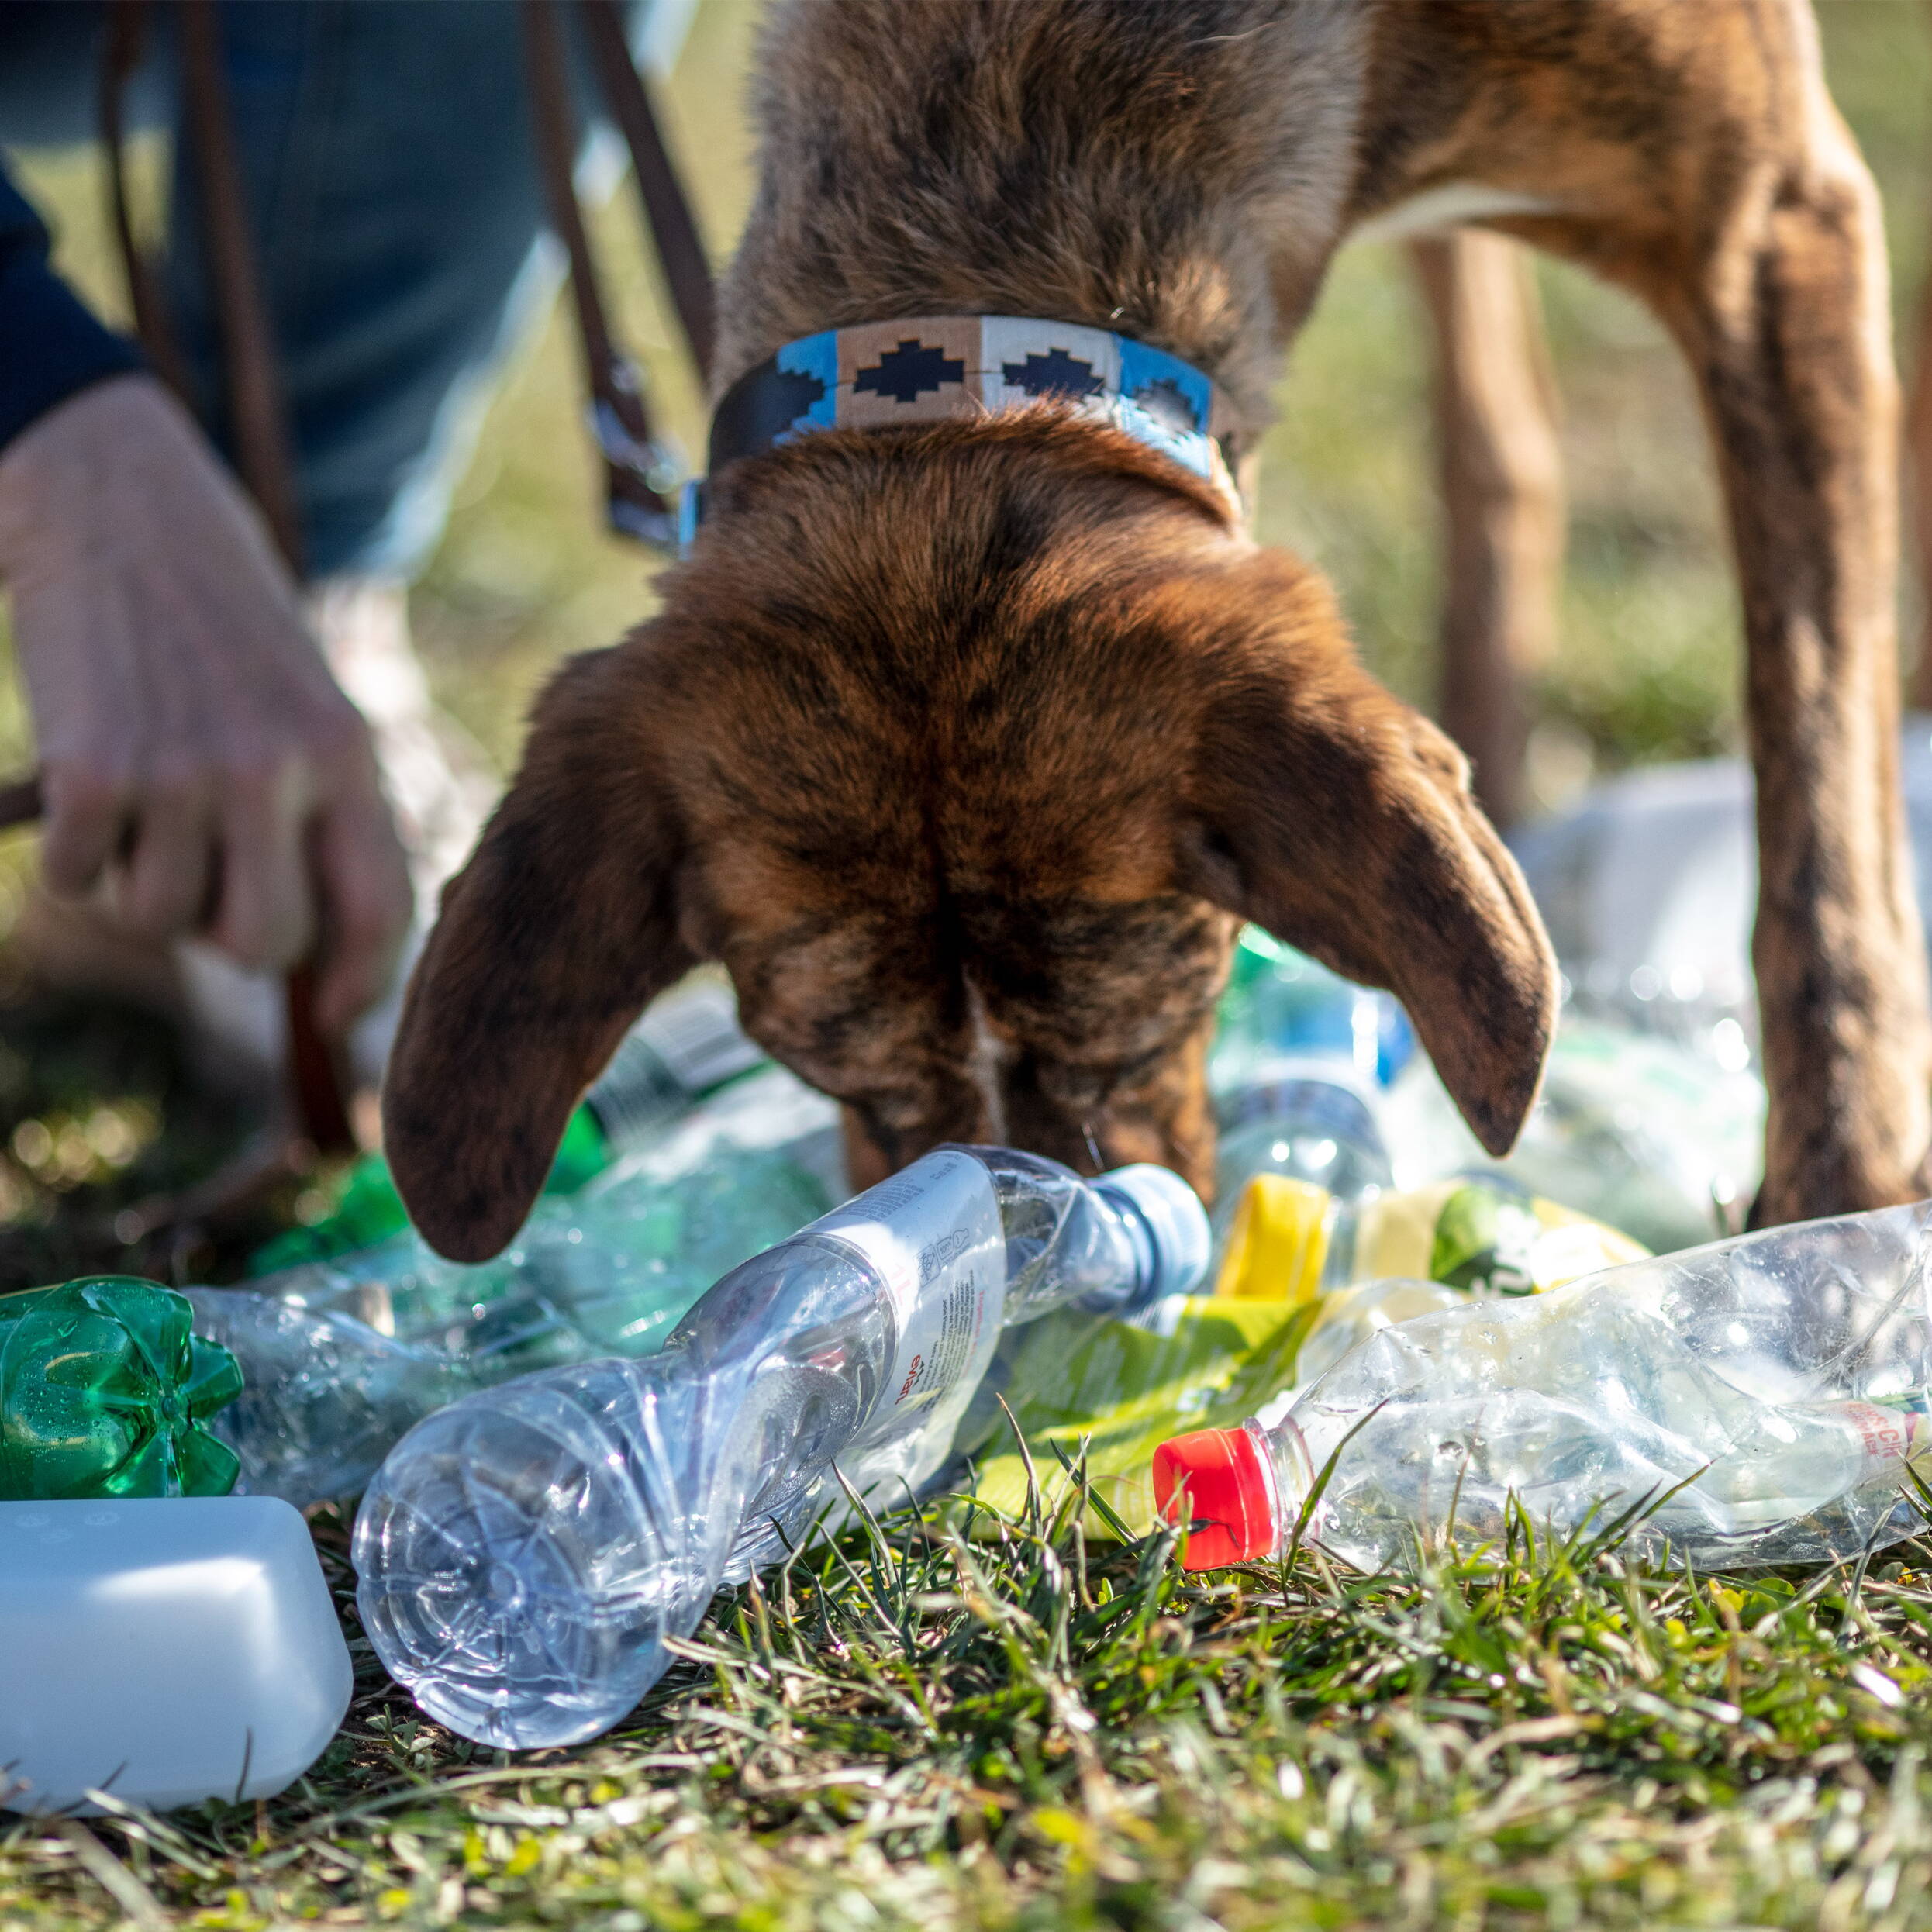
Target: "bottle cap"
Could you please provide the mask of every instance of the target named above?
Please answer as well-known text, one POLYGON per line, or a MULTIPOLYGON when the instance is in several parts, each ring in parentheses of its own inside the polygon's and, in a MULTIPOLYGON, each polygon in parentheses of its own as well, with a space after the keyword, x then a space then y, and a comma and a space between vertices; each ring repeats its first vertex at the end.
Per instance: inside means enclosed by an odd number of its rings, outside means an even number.
POLYGON ((1191 1293, 1205 1278, 1211 1255, 1212 1238, 1207 1214, 1198 1195, 1185 1181, 1168 1168, 1152 1164, 1134 1164, 1106 1172, 1094 1181, 1095 1189, 1138 1222, 1147 1238, 1146 1267, 1139 1289, 1126 1307, 1140 1308, 1168 1295, 1191 1293))
POLYGON ((1315 1184, 1278 1174, 1263 1173, 1250 1178, 1238 1199, 1215 1291, 1217 1295, 1275 1300, 1298 1304, 1310 1300, 1320 1292, 1328 1248, 1334 1197, 1315 1184))
POLYGON ((1193 1571, 1268 1556, 1277 1540, 1271 1485, 1257 1443, 1246 1428, 1202 1430, 1170 1439, 1157 1447, 1152 1459, 1152 1481, 1157 1513, 1165 1520, 1192 1524, 1183 1567, 1193 1571))

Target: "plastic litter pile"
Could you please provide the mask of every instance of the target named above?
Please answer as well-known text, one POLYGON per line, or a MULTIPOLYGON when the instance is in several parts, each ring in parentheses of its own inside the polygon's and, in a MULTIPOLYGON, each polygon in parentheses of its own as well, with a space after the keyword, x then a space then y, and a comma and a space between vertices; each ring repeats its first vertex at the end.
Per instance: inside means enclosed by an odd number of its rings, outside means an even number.
POLYGON ((1196 1285, 1208 1261, 1206 1218, 1187 1185, 1163 1168, 1129 1167, 1088 1183, 1052 1161, 999 1149, 941 1149, 737 1268, 706 1294, 653 1358, 549 1370, 452 1405, 413 1430, 385 1465, 359 1513, 354 1544, 362 1620, 387 1665, 432 1715, 467 1736, 501 1746, 552 1746, 594 1736, 625 1714, 668 1665, 665 1640, 693 1630, 719 1583, 784 1556, 839 1487, 889 1504, 938 1472, 1001 1331, 1063 1306, 1129 1313, 1196 1285))
MULTIPOLYGON (((1130 1168, 1087 1182, 1049 1161, 1000 1148, 945 1149, 845 1204, 834 1109, 757 1054, 718 989, 698 982, 654 1007, 574 1119, 548 1192, 510 1250, 478 1268, 445 1263, 412 1234, 379 1159, 362 1164, 328 1220, 277 1244, 246 1289, 171 1290, 106 1279, 0 1299, 0 1752, 36 1806, 74 1802, 125 1758, 121 1794, 166 1803, 238 1789, 230 1732, 272 1741, 247 1790, 279 1789, 329 1734, 347 1665, 295 1505, 362 1494, 354 1552, 364 1624, 384 1662, 435 1718, 481 1743, 529 1748, 591 1737, 633 1708, 713 1596, 847 1509, 947 1485, 1014 1510, 1036 1479, 1054 1507, 1081 1465, 1100 1530, 1179 1522, 1190 1568, 1278 1556, 1298 1539, 1361 1567, 1415 1563, 1452 1540, 1466 1552, 1523 1526, 1727 1567, 1855 1555, 1913 1530, 1932 1376, 1927 1207, 1739 1236, 1755 1182, 1764 1097, 1751 1068, 1751 1012, 1715 971, 1645 1004, 1625 963, 1565 959, 1579 996, 1559 1031, 1543 1097, 1515 1155, 1491 1161, 1464 1128, 1396 1005, 1251 932, 1239 947, 1209 1066, 1222 1133, 1213 1216, 1165 1170, 1130 1168), (94 1716, 70 1721, 14 1681, 57 1623, 81 1631, 117 1547, 156 1604, 174 1599, 125 1510, 151 1512, 250 1582, 244 1611, 167 1609, 203 1645, 236 1648, 215 1744, 171 1757, 136 1666, 94 1716), (1035 1450, 1029 1475, 1002 1403, 1035 1450), (308 1675, 283 1654, 300 1629, 308 1675)), ((1662 903, 1677 876, 1654 850, 1647 877, 1662 903)))

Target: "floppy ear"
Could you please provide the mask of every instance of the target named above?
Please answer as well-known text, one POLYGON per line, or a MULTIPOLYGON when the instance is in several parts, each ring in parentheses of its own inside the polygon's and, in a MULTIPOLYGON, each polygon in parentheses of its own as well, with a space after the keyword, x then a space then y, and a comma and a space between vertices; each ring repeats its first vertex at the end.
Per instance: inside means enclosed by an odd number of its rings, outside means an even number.
POLYGON ((1258 653, 1217 695, 1206 720, 1196 786, 1200 819, 1196 878, 1203 894, 1355 980, 1390 989, 1401 999, 1442 1078, 1483 1146, 1500 1156, 1513 1144, 1536 1095, 1559 1001, 1557 966, 1537 912, 1514 861, 1469 795, 1466 761, 1444 733, 1384 690, 1333 646, 1312 669, 1288 647, 1258 653))
POLYGON ((433 1247, 450 1259, 474 1263, 497 1253, 516 1233, 542 1188, 570 1114, 643 1007, 694 962, 678 934, 675 899, 678 840, 657 779, 631 659, 621 647, 574 659, 554 680, 539 704, 520 771, 467 864, 444 889, 439 919, 411 978, 385 1085, 385 1152, 410 1216, 433 1247))

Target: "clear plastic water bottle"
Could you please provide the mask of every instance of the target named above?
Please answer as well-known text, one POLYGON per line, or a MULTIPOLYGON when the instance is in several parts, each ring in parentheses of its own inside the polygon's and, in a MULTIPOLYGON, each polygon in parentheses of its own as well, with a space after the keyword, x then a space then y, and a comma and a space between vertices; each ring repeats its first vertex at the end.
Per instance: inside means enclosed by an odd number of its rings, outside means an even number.
POLYGON ((1393 1185, 1392 1165, 1374 1117, 1361 1094, 1333 1082, 1265 1067, 1217 1101, 1216 1232, 1223 1234, 1247 1187, 1257 1175, 1273 1175, 1320 1191, 1332 1200, 1348 1203, 1393 1185))
POLYGON ((1532 1299, 1473 1302, 1383 1327, 1308 1388, 1278 1423, 1180 1436, 1155 1452, 1154 1491, 1164 1511, 1197 1526, 1185 1558, 1193 1568, 1278 1554, 1319 1475, 1333 1464, 1306 1534, 1361 1568, 1409 1563, 1453 1539, 1465 1552, 1502 1539, 1513 1505, 1541 1533, 1564 1536, 1622 1523, 1639 1554, 1670 1552, 1716 1568, 1816 1562, 1858 1555, 1922 1527, 1908 1472, 1932 1444, 1932 1300, 1927 1265, 1932 1202, 1774 1230, 1603 1272, 1532 1299))
POLYGON ((623 1717, 668 1665, 666 1641, 693 1630, 719 1585, 781 1554, 839 1489, 833 1465, 859 1492, 895 1499, 937 1472, 1002 1328, 1067 1305, 1125 1312, 1195 1284, 1208 1261, 1206 1218, 1193 1193, 1164 1168, 1128 1167, 1088 1182, 1053 1161, 1003 1149, 947 1147, 936 1151, 720 1280, 650 1361, 595 1362, 526 1377, 433 1415, 397 1445, 363 1502, 354 1540, 361 1618, 385 1665, 434 1718, 474 1741, 517 1748, 567 1744, 592 1737, 623 1717))
POLYGON ((1302 1071, 1342 1070, 1344 1082, 1371 1088, 1389 1085, 1415 1054, 1416 1038, 1405 1013, 1392 995, 1347 981, 1251 925, 1241 933, 1217 1015, 1216 1038, 1209 1057, 1209 1085, 1220 1093, 1246 1083, 1259 1063, 1292 1061, 1302 1071))
POLYGON ((470 1268, 443 1260, 412 1232, 366 1251, 288 1271, 243 1289, 191 1289, 197 1332, 226 1346, 243 1364, 243 1392, 209 1425, 241 1461, 244 1488, 302 1506, 361 1492, 398 1439, 416 1421, 459 1396, 543 1368, 612 1355, 640 1357, 655 1350, 699 1295, 731 1268, 823 1213, 836 1195, 789 1151, 713 1145, 704 1164, 690 1173, 617 1173, 573 1198, 542 1202, 510 1248, 489 1262, 470 1268))

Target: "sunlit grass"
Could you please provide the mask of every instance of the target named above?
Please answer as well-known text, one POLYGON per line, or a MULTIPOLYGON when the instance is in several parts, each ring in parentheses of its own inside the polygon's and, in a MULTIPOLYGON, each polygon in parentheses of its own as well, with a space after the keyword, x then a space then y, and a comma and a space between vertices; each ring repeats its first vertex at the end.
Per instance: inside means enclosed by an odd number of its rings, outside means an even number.
MULTIPOLYGON (((807 1548, 788 1568, 720 1600, 673 1673, 619 1730, 589 1747, 518 1758, 467 1745, 422 1720, 383 1680, 358 1638, 359 1695, 350 1723, 308 1779, 271 1804, 0 1831, 0 1926, 100 1927, 121 1921, 247 1927, 300 1921, 655 1927, 1309 1927, 1358 1925, 1903 1927, 1932 1923, 1927 1687, 1932 1657, 1932 1547, 1903 1545, 1874 1571, 1727 1578, 1637 1571, 1589 1543, 1465 1553, 1418 1578, 1353 1576, 1310 1551, 1294 1563, 1189 1577, 1174 1563, 1171 1534, 1126 1545, 1086 1540, 1074 1509, 1008 1520, 944 1501, 807 1548)), ((340 1522, 317 1526, 354 1635, 340 1522)))

